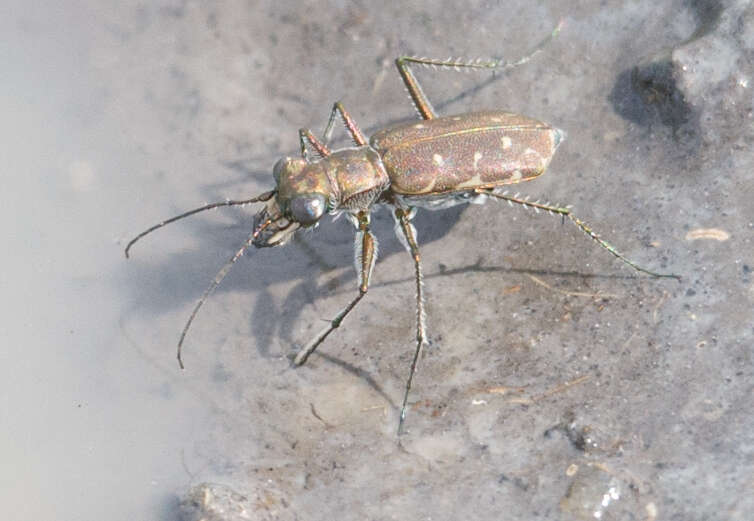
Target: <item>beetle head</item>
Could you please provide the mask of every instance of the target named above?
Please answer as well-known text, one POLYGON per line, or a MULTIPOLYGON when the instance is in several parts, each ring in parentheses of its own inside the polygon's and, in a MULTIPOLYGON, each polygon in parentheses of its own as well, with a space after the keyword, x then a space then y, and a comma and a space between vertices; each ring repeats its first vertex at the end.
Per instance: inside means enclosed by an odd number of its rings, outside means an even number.
POLYGON ((276 163, 273 169, 273 174, 276 184, 275 194, 254 218, 254 229, 259 232, 253 243, 256 247, 268 247, 281 245, 289 240, 297 229, 315 226, 328 209, 330 201, 330 184, 322 162, 310 163, 303 159, 283 158, 276 163))

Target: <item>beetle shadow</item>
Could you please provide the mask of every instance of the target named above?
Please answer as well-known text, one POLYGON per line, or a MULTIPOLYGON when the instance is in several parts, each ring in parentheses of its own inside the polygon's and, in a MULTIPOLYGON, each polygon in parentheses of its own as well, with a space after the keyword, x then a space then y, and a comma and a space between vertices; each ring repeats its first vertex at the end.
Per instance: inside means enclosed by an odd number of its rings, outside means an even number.
MULTIPOLYGON (((423 281, 472 273, 491 273, 548 277, 575 278, 582 280, 632 280, 641 278, 641 275, 631 274, 625 274, 585 273, 574 270, 565 271, 542 268, 522 268, 491 265, 484 265, 484 257, 480 256, 474 264, 447 269, 443 264, 439 272, 432 273, 423 273, 423 281)), ((399 285, 412 284, 412 288, 415 280, 412 276, 383 281, 370 286, 370 288, 381 288, 399 285)), ((349 290, 341 289, 333 294, 348 294, 349 290)), ((357 291, 354 287, 353 294, 357 291)))
MULTIPOLYGON (((304 303, 313 302, 325 289, 324 284, 338 288, 347 286, 350 293, 356 295, 356 271, 351 269, 326 283, 318 282, 319 275, 353 264, 353 227, 343 219, 333 222, 328 216, 315 233, 299 232, 296 241, 283 248, 250 249, 237 263, 215 292, 234 291, 254 292, 258 295, 250 314, 250 326, 261 356, 270 356, 269 346, 276 335, 291 345, 290 329, 281 326, 298 320, 304 303), (288 293, 278 310, 268 287, 278 283, 287 283, 295 280, 299 281, 288 293), (250 259, 253 264, 251 270, 247 267, 250 259)), ((209 284, 217 272, 243 243, 252 229, 253 216, 263 205, 258 203, 253 209, 223 208, 224 222, 199 216, 156 233, 164 236, 177 226, 182 226, 199 246, 182 251, 169 262, 150 260, 149 245, 152 236, 140 242, 132 252, 130 263, 134 268, 124 276, 123 285, 133 294, 130 300, 138 303, 138 310, 149 315, 187 306, 185 302, 194 300, 209 284)), ((256 168, 250 165, 273 164, 282 152, 219 163, 236 174, 221 182, 205 185, 203 201, 222 201, 239 186, 251 182, 256 186, 272 186, 270 171, 256 168)), ((458 220, 468 205, 458 205, 447 209, 431 211, 420 210, 414 220, 418 233, 419 247, 444 238, 458 220)), ((396 253, 407 255, 401 244, 395 238, 391 213, 377 210, 372 215, 372 230, 380 243, 378 262, 396 253)), ((506 76, 493 73, 489 78, 435 105, 441 115, 448 106, 471 96, 506 76)), ((404 118, 394 122, 380 123, 379 128, 410 119, 404 118)), ((343 143, 345 136, 341 135, 333 144, 343 143)), ((193 327, 201 327, 201 313, 193 327)), ((201 312, 206 313, 211 297, 201 312)), ((237 199, 249 194, 233 195, 237 199)), ((375 127, 366 131, 371 134, 375 127)))
MULTIPOLYGON (((278 319, 278 326, 272 326, 270 321, 263 318, 263 313, 253 313, 252 318, 252 330, 266 330, 265 340, 269 341, 274 337, 280 339, 282 344, 291 346, 290 357, 303 346, 297 345, 290 328, 285 324, 297 322, 301 314, 302 303, 313 303, 323 294, 339 298, 342 302, 331 311, 332 316, 322 317, 322 329, 335 313, 347 305, 359 293, 355 279, 356 269, 347 269, 336 277, 325 281, 323 277, 304 277, 289 291, 275 316, 286 319, 278 319)), ((424 281, 471 273, 523 274, 532 277, 547 277, 576 278, 580 280, 604 279, 609 280, 628 280, 637 278, 637 274, 605 273, 585 273, 575 270, 555 270, 544 268, 523 268, 484 264, 484 257, 480 256, 474 264, 449 269, 441 263, 439 272, 430 273, 424 272, 424 281)), ((404 286, 408 292, 413 292, 415 279, 411 276, 374 283, 370 286, 371 290, 392 286, 404 286)), ((312 337, 321 329, 316 326, 311 333, 312 337)), ((260 293, 259 308, 263 305, 261 300, 265 297, 260 293)), ((406 262, 411 263, 411 257, 406 253, 406 262)), ((549 287, 545 284, 534 279, 535 283, 549 287)), ((404 251, 401 246, 397 248, 399 253, 404 251)), ((309 341, 306 337, 297 340, 309 341)), ((410 337, 406 336, 406 342, 410 342, 410 337)), ((433 214, 426 217, 431 219, 433 214)))
POLYGON ((398 410, 398 405, 394 400, 383 388, 373 376, 369 372, 339 358, 323 352, 318 354, 319 357, 351 374, 364 382, 388 403, 394 410, 398 410))
MULTIPOLYGON (((425 274, 424 281, 472 273, 522 274, 532 276, 571 278, 577 278, 581 280, 603 279, 616 280, 629 280, 636 279, 637 275, 627 274, 584 273, 574 270, 567 271, 535 268, 522 268, 484 265, 484 258, 480 256, 475 264, 448 269, 442 269, 438 272, 425 274)), ((327 346, 323 346, 312 355, 312 359, 321 359, 342 369, 363 381, 386 401, 394 411, 398 411, 399 407, 396 401, 388 394, 371 373, 359 367, 358 362, 354 363, 327 352, 327 346)), ((316 283, 315 279, 311 278, 303 281, 289 293, 286 299, 287 305, 300 308, 300 298, 310 294, 313 289, 318 290, 324 288, 316 283)), ((386 281, 370 286, 374 289, 400 285, 413 288, 414 277, 405 277, 386 281)), ((356 294, 356 288, 347 288, 343 287, 334 293, 352 296, 356 294)), ((413 347, 411 332, 407 331, 405 343, 407 347, 413 347)), ((342 275, 338 279, 338 287, 352 278, 342 275)), ((277 334, 279 338, 285 337, 292 346, 290 335, 282 331, 277 334)), ((558 289, 545 285, 551 291, 567 294, 558 289)), ((292 359, 296 352, 295 350, 288 353, 288 357, 292 359)), ((276 333, 269 331, 269 339, 276 333)), ((259 300, 264 297, 260 294, 259 300)), ((596 292, 595 297, 600 295, 596 292)))
MULTIPOLYGON (((354 264, 354 230, 352 225, 343 218, 331 223, 322 225, 315 232, 303 234, 287 248, 298 250, 294 255, 307 260, 306 268, 296 277, 290 277, 288 281, 297 278, 298 282, 288 292, 278 308, 271 306, 269 300, 262 301, 263 295, 259 295, 251 321, 251 331, 264 331, 264 336, 258 344, 261 356, 269 356, 268 347, 273 337, 280 339, 282 344, 291 346, 295 344, 289 324, 297 322, 305 305, 313 303, 324 294, 344 294, 340 308, 332 311, 333 315, 358 294, 357 273, 354 264), (343 271, 336 277, 325 277, 321 276, 334 271, 343 271)), ((417 230, 419 247, 444 238, 458 220, 465 209, 465 204, 447 209, 429 212, 420 209, 413 221, 417 230)), ((388 210, 381 208, 372 213, 371 229, 379 244, 378 257, 374 270, 379 270, 381 261, 395 254, 404 256, 407 263, 414 262, 394 234, 394 219, 388 210)))
MULTIPOLYGON (((296 321, 304 304, 313 302, 323 291, 323 285, 348 288, 356 294, 356 274, 353 268, 354 228, 346 219, 336 219, 328 215, 317 229, 298 231, 297 239, 283 247, 251 249, 239 259, 215 292, 238 291, 258 294, 250 313, 251 329, 261 356, 270 356, 269 347, 277 332, 283 332, 285 341, 290 342, 290 332, 284 325, 296 321), (277 284, 296 282, 278 307, 270 287, 277 284), (319 282, 321 274, 350 267, 331 282, 319 282)), ((248 208, 221 208, 221 219, 198 215, 157 231, 138 242, 133 249, 121 282, 123 287, 131 293, 130 301, 138 303, 138 311, 148 316, 187 306, 187 302, 194 301, 210 283, 217 272, 241 246, 252 230, 253 215, 263 207, 261 203, 248 208), (161 255, 159 261, 154 253, 161 245, 159 238, 169 236, 174 229, 191 238, 190 247, 184 247, 168 259, 161 255)), ((414 221, 418 230, 420 246, 444 238, 463 213, 465 204, 432 212, 419 211, 414 221)), ((378 262, 396 253, 409 256, 394 236, 392 213, 381 208, 372 212, 372 230, 380 243, 378 262)), ((247 178, 256 179, 264 176, 257 172, 245 172, 244 178, 205 186, 203 201, 223 201, 233 186, 242 186, 247 178)), ((202 314, 209 312, 213 301, 211 295, 191 328, 202 327, 202 314)))

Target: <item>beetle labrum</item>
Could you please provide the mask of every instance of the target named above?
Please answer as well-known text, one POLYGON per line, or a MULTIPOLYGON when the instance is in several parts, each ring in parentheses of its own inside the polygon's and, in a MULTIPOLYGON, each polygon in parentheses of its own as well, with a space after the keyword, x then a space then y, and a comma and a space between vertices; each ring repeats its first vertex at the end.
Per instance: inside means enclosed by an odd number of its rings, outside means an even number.
POLYGON ((300 366, 341 323, 367 293, 377 254, 377 241, 370 230, 370 212, 376 204, 390 207, 396 222, 396 233, 414 260, 417 317, 415 347, 401 407, 398 431, 402 431, 406 415, 409 394, 426 335, 422 274, 416 231, 411 221, 417 208, 437 209, 470 202, 480 203, 489 197, 568 218, 603 248, 634 269, 656 277, 680 277, 651 271, 626 258, 594 232, 567 207, 536 202, 504 190, 505 186, 536 178, 544 172, 565 135, 560 129, 525 116, 503 111, 489 111, 438 117, 410 68, 411 64, 439 68, 504 70, 526 63, 559 32, 562 23, 530 53, 514 62, 443 60, 400 56, 395 63, 421 120, 380 130, 368 140, 340 102, 334 104, 322 140, 318 139, 307 128, 299 131, 301 158, 281 158, 273 167, 275 188, 256 197, 208 204, 156 224, 131 240, 125 249, 126 257, 136 241, 162 226, 199 212, 219 207, 264 202, 264 206, 254 218, 252 233, 228 262, 222 267, 196 304, 181 333, 176 354, 182 369, 181 349, 190 326, 207 297, 220 283, 235 262, 250 246, 267 247, 284 245, 298 229, 316 226, 325 213, 345 215, 355 226, 355 262, 358 275, 358 293, 319 334, 298 352, 292 363, 300 366), (353 147, 330 151, 328 145, 338 116, 355 143, 353 147))

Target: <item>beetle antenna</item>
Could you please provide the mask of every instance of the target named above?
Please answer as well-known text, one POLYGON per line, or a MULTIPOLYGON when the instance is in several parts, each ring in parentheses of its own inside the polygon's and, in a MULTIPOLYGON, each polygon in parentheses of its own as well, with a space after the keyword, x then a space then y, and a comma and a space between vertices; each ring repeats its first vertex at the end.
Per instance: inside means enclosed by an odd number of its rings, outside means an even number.
POLYGON ((200 212, 224 206, 234 206, 250 204, 251 203, 267 201, 274 195, 274 191, 269 191, 253 198, 242 200, 227 200, 222 202, 212 203, 186 212, 161 222, 153 226, 142 232, 132 239, 127 245, 125 249, 125 257, 129 259, 129 252, 131 247, 138 241, 145 236, 158 229, 166 225, 176 221, 200 212))
POLYGON ((177 358, 180 368, 184 369, 181 353, 182 353, 182 346, 187 333, 193 321, 204 302, 225 277, 235 263, 251 245, 252 243, 263 230, 272 223, 272 219, 268 219, 248 237, 241 247, 217 273, 212 282, 200 297, 182 331, 177 348, 177 358))

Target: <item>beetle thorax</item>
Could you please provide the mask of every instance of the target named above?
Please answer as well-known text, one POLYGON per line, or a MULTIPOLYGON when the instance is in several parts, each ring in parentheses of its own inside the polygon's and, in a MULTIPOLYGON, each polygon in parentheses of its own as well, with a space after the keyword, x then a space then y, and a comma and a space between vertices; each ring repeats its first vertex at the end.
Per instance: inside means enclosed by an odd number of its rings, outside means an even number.
POLYGON ((352 148, 339 150, 315 163, 323 168, 325 175, 330 182, 332 199, 330 209, 334 211, 339 209, 354 210, 367 210, 385 190, 389 187, 390 181, 379 155, 369 146, 352 148))

